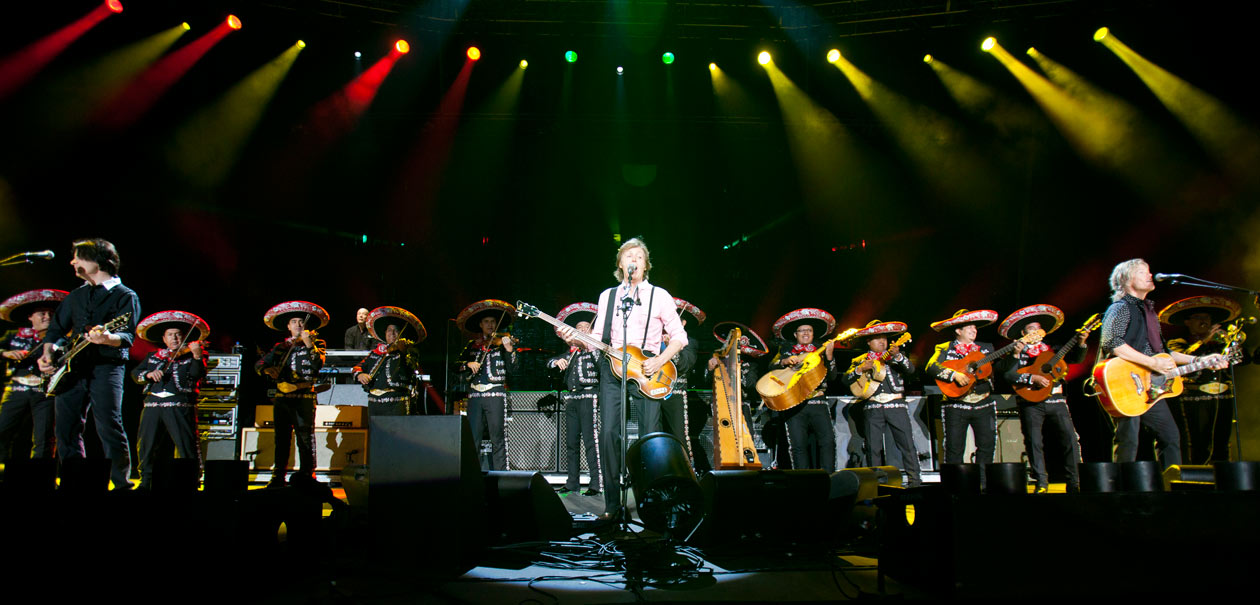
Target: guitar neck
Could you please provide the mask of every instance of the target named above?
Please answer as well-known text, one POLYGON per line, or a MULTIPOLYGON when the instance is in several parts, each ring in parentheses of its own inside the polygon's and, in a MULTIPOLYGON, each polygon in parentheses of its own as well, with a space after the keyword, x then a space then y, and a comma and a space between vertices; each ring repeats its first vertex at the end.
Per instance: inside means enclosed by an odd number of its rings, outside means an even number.
POLYGON ((1009 354, 1013 351, 1015 343, 1021 341, 1015 341, 985 356, 976 363, 977 367, 985 365, 990 363, 997 359, 1009 354))
POLYGON ((1182 375, 1191 374, 1209 368, 1211 365, 1207 359, 1200 359, 1202 360, 1179 366, 1173 371, 1162 375, 1167 377, 1184 376, 1182 375))
POLYGON ((1079 343, 1078 338, 1072 338, 1069 342, 1060 347, 1050 362, 1051 365, 1055 365, 1065 357, 1067 353, 1079 343))
MULTIPOLYGON (((604 352, 605 354, 620 357, 614 354, 614 349, 609 345, 595 338, 591 335, 575 330, 573 335, 578 339, 595 349, 604 352)), ((534 316, 556 327, 569 327, 568 325, 554 317, 540 311, 534 316)))

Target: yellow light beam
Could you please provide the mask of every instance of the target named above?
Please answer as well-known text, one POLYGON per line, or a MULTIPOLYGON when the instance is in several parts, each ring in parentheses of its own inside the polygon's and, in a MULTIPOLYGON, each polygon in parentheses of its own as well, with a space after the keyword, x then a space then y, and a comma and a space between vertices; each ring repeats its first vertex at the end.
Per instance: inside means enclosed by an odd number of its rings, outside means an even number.
POLYGON ((710 63, 709 69, 711 85, 714 95, 716 107, 720 114, 729 116, 742 115, 748 115, 753 109, 753 105, 747 93, 740 84, 714 63, 710 63))
POLYGON ((849 211, 864 202, 870 191, 875 188, 874 180, 876 172, 868 162, 869 153, 864 153, 855 139, 831 112, 816 103, 787 77, 774 63, 770 62, 764 66, 770 78, 780 109, 793 158, 799 174, 802 195, 812 208, 822 208, 834 215, 849 211))
POLYGON ((1260 133, 1216 98, 1141 56, 1110 33, 1101 37, 1100 42, 1115 54, 1136 73, 1171 113, 1178 118, 1231 177, 1254 187, 1260 183, 1260 176, 1255 169, 1260 163, 1260 133))
POLYGON ((196 185, 213 186, 223 181, 237 161, 241 151, 276 91, 304 46, 295 43, 277 57, 255 70, 213 102, 193 116, 175 132, 169 146, 168 159, 172 166, 196 185))
POLYGON ((956 124, 927 107, 916 105, 871 78, 846 57, 840 56, 833 64, 847 77, 861 97, 889 130, 923 177, 929 180, 946 198, 971 208, 981 208, 1001 199, 997 180, 990 177, 993 173, 970 147, 956 124))
MULTIPOLYGON (((1018 60, 998 43, 988 52, 1003 64, 1026 89, 1060 132, 1084 158, 1104 168, 1115 172, 1140 194, 1151 200, 1173 201, 1188 180, 1184 158, 1174 157, 1153 136, 1153 131, 1143 125, 1136 111, 1125 103, 1100 91, 1062 66, 1052 70, 1058 78, 1078 80, 1065 89, 1059 87, 1018 60)), ((1037 53, 1037 62, 1050 61, 1044 55, 1037 53)))
POLYGON ((933 57, 932 61, 928 63, 957 104, 967 112, 992 125, 1003 137, 1039 136, 1045 133, 1049 127, 1044 118, 1028 105, 1020 103, 992 87, 953 67, 944 62, 938 57, 933 57))
POLYGON ((180 24, 137 41, 109 53, 57 79, 40 97, 44 99, 44 108, 36 115, 46 115, 52 122, 48 126, 55 130, 66 130, 77 126, 103 102, 115 95, 138 74, 153 63, 183 35, 189 30, 180 24))

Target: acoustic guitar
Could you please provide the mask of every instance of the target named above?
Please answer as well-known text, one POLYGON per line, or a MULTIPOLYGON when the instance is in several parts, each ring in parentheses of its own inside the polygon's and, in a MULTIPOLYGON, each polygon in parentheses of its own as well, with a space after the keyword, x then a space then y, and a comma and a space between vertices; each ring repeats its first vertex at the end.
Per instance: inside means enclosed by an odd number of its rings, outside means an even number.
MULTIPOLYGON (((1100 402, 1106 411, 1114 417, 1133 417, 1142 415, 1160 400, 1180 395, 1184 389, 1181 377, 1210 367, 1212 362, 1207 358, 1181 366, 1168 373, 1155 373, 1144 367, 1116 357, 1099 363, 1094 367, 1092 375, 1100 402)), ((1235 338, 1228 345, 1224 354, 1231 365, 1239 363, 1242 359, 1240 340, 1235 338)), ((1169 353, 1160 353, 1153 357, 1164 359, 1173 359, 1169 353)))
POLYGON ((874 360, 873 368, 860 373, 859 378, 849 386, 855 398, 855 402, 866 400, 873 396, 886 376, 887 372, 885 363, 891 356, 891 348, 902 346, 912 341, 911 333, 906 332, 890 345, 887 350, 874 360))
MULTIPOLYGON (((766 406, 775 411, 782 411, 792 408, 808 398, 826 378, 827 366, 822 361, 826 343, 814 351, 807 354, 798 368, 788 367, 769 372, 757 381, 756 388, 766 406)), ((830 339, 836 343, 846 340, 860 330, 853 327, 830 339)))
POLYGON ((1041 341, 1045 334, 1044 330, 1035 330, 986 356, 977 350, 960 359, 942 361, 938 364, 957 373, 964 374, 971 379, 965 386, 960 386, 952 380, 935 379, 937 384, 945 396, 949 398, 960 398, 970 391, 977 382, 988 378, 992 373, 992 362, 1014 351, 1015 344, 1021 342, 1026 345, 1035 344, 1041 341))
MULTIPOLYGON (((1016 370, 1020 374, 1029 374, 1041 376, 1049 380, 1049 386, 1041 387, 1034 384, 1017 384, 1013 387, 1018 396, 1027 401, 1034 402, 1041 402, 1048 398, 1052 392, 1056 383, 1067 375, 1068 365, 1063 359, 1069 351, 1080 343, 1080 339, 1075 336, 1053 353, 1049 351, 1044 352, 1037 356, 1029 366, 1016 370)), ((1101 325, 1101 314, 1093 314, 1076 333, 1078 337, 1083 334, 1087 335, 1101 325)))

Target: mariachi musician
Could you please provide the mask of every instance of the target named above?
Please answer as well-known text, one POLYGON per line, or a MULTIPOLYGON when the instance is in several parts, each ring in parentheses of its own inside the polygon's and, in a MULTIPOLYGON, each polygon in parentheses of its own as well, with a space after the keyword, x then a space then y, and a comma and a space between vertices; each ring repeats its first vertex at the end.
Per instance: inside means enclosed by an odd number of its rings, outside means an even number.
POLYGON ((314 431, 316 397, 315 382, 325 362, 325 344, 314 330, 326 326, 330 316, 321 306, 305 301, 288 301, 271 307, 264 315, 264 323, 274 330, 288 332, 289 336, 275 345, 256 365, 256 371, 275 383, 274 410, 275 444, 275 464, 272 478, 266 487, 275 488, 286 486, 286 476, 293 435, 297 438, 299 468, 292 480, 313 481, 316 464, 314 431))
MULTIPOLYGON (((1184 394, 1168 402, 1183 429, 1182 450, 1184 463, 1201 465, 1230 460, 1230 445, 1233 420, 1235 416, 1231 372, 1218 370, 1206 369, 1183 377, 1184 394)), ((1219 296, 1196 296, 1174 302, 1159 312, 1160 323, 1172 326, 1186 326, 1189 337, 1169 340, 1166 345, 1170 351, 1190 355, 1202 355, 1222 353, 1226 347, 1225 331, 1221 325, 1237 318, 1241 313, 1241 306, 1233 300, 1219 296)))
POLYGON ((381 306, 372 310, 365 319, 368 332, 373 339, 380 341, 360 363, 353 368, 353 377, 368 392, 368 411, 371 416, 398 415, 408 415, 418 384, 418 351, 415 345, 427 338, 426 328, 416 316, 403 308, 391 306, 381 306), (402 337, 409 331, 414 340, 402 337))
MULTIPOLYGON (((694 366, 699 356, 699 339, 689 336, 688 344, 671 358, 677 371, 677 377, 673 383, 670 395, 661 404, 662 429, 678 438, 683 444, 694 464, 694 451, 691 447, 687 393, 689 386, 688 375, 694 366)), ((691 315, 698 326, 706 320, 706 314, 697 306, 683 299, 674 297, 677 312, 684 330, 688 324, 687 314, 691 315)), ((663 351, 672 340, 668 331, 663 331, 661 346, 663 351)))
MULTIPOLYGON (((785 424, 792 469, 821 469, 830 472, 836 470, 835 434, 827 399, 825 395, 828 383, 825 377, 817 388, 801 403, 781 413, 785 424), (811 436, 816 444, 819 456, 816 460, 811 454, 810 440, 811 436)), ((783 315, 773 325, 773 333, 783 344, 770 363, 772 368, 798 368, 809 354, 820 349, 813 341, 827 337, 835 328, 834 316, 824 310, 815 308, 801 308, 783 315), (783 336, 785 332, 791 334, 794 340, 792 344, 787 344, 783 336)), ((829 341, 822 349, 822 361, 826 366, 827 377, 833 377, 836 372, 834 353, 835 341, 829 341)))
POLYGON ((469 305, 456 317, 456 323, 470 338, 459 359, 459 371, 467 373, 471 376, 467 415, 475 444, 480 442, 484 432, 488 427, 492 448, 491 470, 507 470, 509 466, 505 427, 509 403, 507 383, 508 374, 515 371, 518 361, 512 336, 503 331, 513 321, 515 306, 502 300, 486 299, 469 305))
MULTIPOLYGON (((1078 466, 1080 462, 1079 444, 1063 388, 1063 379, 1053 382, 1049 378, 1036 373, 1018 371, 1032 366, 1039 356, 1052 350, 1045 342, 1030 345, 1016 344, 1013 358, 1004 375, 1007 382, 1016 387, 1033 387, 1052 390, 1044 401, 1037 402, 1026 399, 1016 390, 1021 429, 1023 433, 1025 449, 1036 493, 1048 493, 1048 479, 1044 450, 1043 426, 1048 421, 1056 426, 1063 455, 1061 461, 1068 493, 1079 492, 1078 466)), ((999 333, 1002 337, 1015 340, 1036 330, 1043 330, 1047 335, 1058 329, 1064 322, 1064 313, 1054 305, 1038 304, 1019 309, 1006 318, 999 326, 999 333)), ((1076 346, 1071 363, 1082 363, 1087 352, 1086 346, 1076 346)), ((1083 331, 1078 337, 1080 345, 1084 344, 1089 331, 1083 331)))
POLYGON ((33 457, 37 459, 51 458, 54 450, 54 398, 45 393, 42 377, 35 364, 39 355, 38 346, 44 339, 51 320, 52 312, 68 293, 62 290, 40 289, 19 293, 0 303, 0 320, 16 323, 30 324, 0 336, 0 354, 12 369, 10 381, 5 387, 0 408, 0 465, 12 457, 26 459, 33 455, 24 437, 15 452, 15 439, 20 428, 28 422, 32 424, 34 441, 33 457))
POLYGON ((173 443, 178 457, 196 459, 200 465, 200 450, 197 427, 197 405, 200 381, 207 375, 207 365, 201 341, 208 337, 210 330, 205 321, 192 313, 170 309, 143 318, 137 328, 137 335, 145 341, 164 344, 163 348, 149 354, 131 373, 132 380, 145 386, 138 432, 138 448, 140 479, 139 489, 152 489, 153 470, 163 429, 173 443))
POLYGON ((889 339, 906 332, 909 326, 902 322, 882 322, 878 319, 870 322, 851 338, 865 343, 868 351, 854 358, 842 379, 847 386, 859 381, 864 375, 873 380, 882 371, 883 377, 863 404, 866 455, 870 466, 886 465, 884 442, 885 426, 891 430, 894 442, 901 454, 901 466, 909 479, 907 487, 918 487, 921 483, 918 455, 913 440, 911 421, 904 395, 906 379, 913 375, 914 369, 906 355, 897 346, 889 347, 889 339))
MULTIPOLYGON (((599 353, 578 338, 570 338, 568 351, 548 360, 547 365, 562 372, 566 391, 563 395, 565 409, 566 483, 557 492, 563 496, 580 489, 579 445, 583 445, 589 476, 588 489, 581 494, 588 496, 598 495, 601 490, 598 443, 596 439, 599 384, 599 353)), ((594 303, 578 302, 566 306, 555 317, 583 334, 591 334, 591 322, 599 310, 594 303)))
MULTIPOLYGON (((965 438, 968 427, 972 430, 977 448, 975 462, 980 465, 981 487, 985 485, 984 466, 993 462, 996 443, 996 402, 991 376, 977 380, 966 394, 957 398, 944 397, 941 407, 945 434, 944 445, 946 464, 964 463, 965 438)), ((963 388, 973 383, 971 377, 943 366, 941 362, 959 360, 976 351, 986 356, 994 352, 993 344, 977 341, 978 328, 994 323, 998 317, 997 311, 988 310, 969 311, 963 308, 949 318, 931 324, 931 328, 939 333, 949 328, 955 336, 951 341, 937 345, 926 369, 927 376, 945 382, 952 382, 963 388)))

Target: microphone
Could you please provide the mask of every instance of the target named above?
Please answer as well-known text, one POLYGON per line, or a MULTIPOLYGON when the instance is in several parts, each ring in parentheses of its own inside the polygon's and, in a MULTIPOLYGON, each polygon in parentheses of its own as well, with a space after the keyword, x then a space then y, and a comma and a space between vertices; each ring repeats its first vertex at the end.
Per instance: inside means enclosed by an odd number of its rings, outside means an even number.
POLYGON ((1157 282, 1174 281, 1186 277, 1182 274, 1168 274, 1158 273, 1154 275, 1154 280, 1157 282))
POLYGON ((43 250, 45 251, 31 252, 25 252, 20 254, 20 256, 30 259, 35 258, 46 260, 51 260, 55 258, 55 253, 50 250, 43 250))
POLYGON ((635 273, 637 268, 635 264, 631 263, 628 267, 627 281, 631 281, 635 273))

